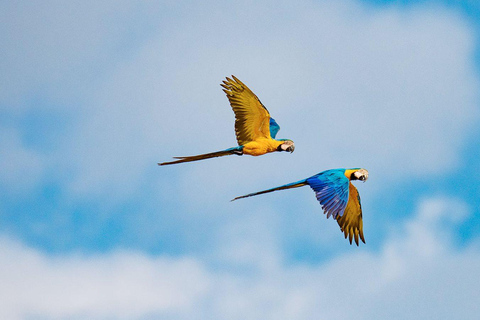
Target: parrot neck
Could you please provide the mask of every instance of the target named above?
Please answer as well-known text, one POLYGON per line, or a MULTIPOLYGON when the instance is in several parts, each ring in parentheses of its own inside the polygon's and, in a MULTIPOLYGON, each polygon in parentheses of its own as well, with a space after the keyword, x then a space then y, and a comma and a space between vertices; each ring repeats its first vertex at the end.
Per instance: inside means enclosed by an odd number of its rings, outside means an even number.
POLYGON ((350 169, 348 169, 344 171, 346 172, 344 173, 346 177, 350 180, 357 180, 357 178, 352 174, 358 170, 350 169))

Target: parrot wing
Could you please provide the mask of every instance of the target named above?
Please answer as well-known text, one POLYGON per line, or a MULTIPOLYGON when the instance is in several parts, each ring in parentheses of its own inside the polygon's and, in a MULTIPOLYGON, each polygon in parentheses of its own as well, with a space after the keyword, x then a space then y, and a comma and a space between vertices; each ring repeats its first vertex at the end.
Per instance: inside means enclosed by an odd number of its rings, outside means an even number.
POLYGON ((317 199, 320 203, 328 219, 332 215, 335 220, 338 216, 342 216, 348 201, 349 189, 349 179, 344 174, 344 170, 339 170, 336 169, 332 170, 328 170, 307 179, 307 182, 314 191, 317 199))
POLYGON ((342 232, 344 232, 345 238, 349 237, 350 245, 352 242, 352 238, 354 238, 356 244, 359 245, 359 237, 365 243, 363 232, 363 228, 362 211, 360 197, 358 191, 354 185, 351 182, 349 185, 349 199, 343 215, 337 217, 337 222, 339 225, 342 232))
POLYGON ((270 129, 270 115, 268 111, 255 94, 244 84, 232 74, 233 80, 227 77, 226 80, 221 85, 229 100, 231 106, 235 114, 235 131, 238 144, 243 145, 251 141, 255 141, 259 138, 271 138, 270 129))

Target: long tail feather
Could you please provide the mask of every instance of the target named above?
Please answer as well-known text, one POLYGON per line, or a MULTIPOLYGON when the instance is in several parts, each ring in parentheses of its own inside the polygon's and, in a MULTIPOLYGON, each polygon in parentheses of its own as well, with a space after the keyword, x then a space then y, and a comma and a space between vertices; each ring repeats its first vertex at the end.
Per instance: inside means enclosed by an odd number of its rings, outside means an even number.
POLYGON ((288 189, 295 188, 307 185, 307 180, 305 179, 306 180, 301 180, 296 182, 273 188, 249 194, 237 197, 231 200, 232 201, 233 201, 244 198, 258 195, 275 191, 288 189))
POLYGON ((243 146, 238 146, 221 151, 209 153, 198 155, 192 156, 178 157, 174 157, 174 159, 179 159, 174 161, 168 162, 158 163, 159 166, 188 162, 201 160, 211 158, 224 156, 233 154, 242 155, 243 153, 243 146))

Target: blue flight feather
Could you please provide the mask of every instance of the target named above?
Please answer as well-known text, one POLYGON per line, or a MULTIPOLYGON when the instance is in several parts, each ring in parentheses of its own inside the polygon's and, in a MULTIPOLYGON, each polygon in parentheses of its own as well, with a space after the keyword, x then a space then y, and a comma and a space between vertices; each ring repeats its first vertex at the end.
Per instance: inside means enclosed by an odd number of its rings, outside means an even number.
POLYGON ((338 216, 342 216, 347 205, 349 192, 349 179, 344 174, 346 169, 332 169, 320 173, 307 179, 307 184, 314 190, 317 199, 320 203, 327 217, 333 216, 334 220, 338 216))
POLYGON ((275 138, 277 134, 280 129, 280 127, 273 118, 270 118, 270 123, 269 121, 270 129, 270 134, 272 139, 276 139, 275 138))

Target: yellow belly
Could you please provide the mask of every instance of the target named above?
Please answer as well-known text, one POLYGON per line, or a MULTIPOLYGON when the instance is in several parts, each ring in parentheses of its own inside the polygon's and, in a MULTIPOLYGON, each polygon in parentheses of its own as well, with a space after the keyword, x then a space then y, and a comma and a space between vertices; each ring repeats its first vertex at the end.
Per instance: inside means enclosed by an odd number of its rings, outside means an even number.
POLYGON ((243 153, 246 154, 254 156, 258 156, 263 155, 267 153, 273 152, 277 150, 278 146, 282 144, 282 143, 283 142, 272 139, 257 139, 259 140, 249 142, 245 144, 243 149, 243 153))

